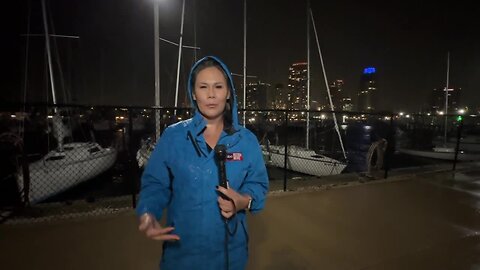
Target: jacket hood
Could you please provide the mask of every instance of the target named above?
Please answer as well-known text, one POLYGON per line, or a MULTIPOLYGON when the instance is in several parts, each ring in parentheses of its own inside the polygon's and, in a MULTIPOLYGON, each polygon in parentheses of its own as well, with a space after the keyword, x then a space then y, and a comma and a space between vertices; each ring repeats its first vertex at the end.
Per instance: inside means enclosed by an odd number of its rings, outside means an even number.
POLYGON ((220 59, 214 56, 207 56, 197 61, 193 66, 192 66, 189 77, 188 81, 188 85, 187 89, 189 98, 193 108, 195 109, 195 114, 200 114, 198 108, 196 101, 193 100, 193 93, 194 89, 193 80, 193 72, 197 66, 204 62, 208 60, 212 60, 218 64, 222 68, 224 73, 227 75, 227 79, 230 90, 231 107, 232 119, 232 124, 235 129, 238 129, 239 122, 238 121, 238 116, 237 99, 236 92, 230 70, 228 68, 220 59))

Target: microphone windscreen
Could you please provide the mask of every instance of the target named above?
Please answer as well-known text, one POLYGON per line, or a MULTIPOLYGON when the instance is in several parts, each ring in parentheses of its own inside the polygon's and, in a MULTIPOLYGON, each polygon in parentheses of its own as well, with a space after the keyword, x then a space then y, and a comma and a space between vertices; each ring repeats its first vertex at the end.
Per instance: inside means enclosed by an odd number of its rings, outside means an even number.
POLYGON ((226 149, 225 145, 221 144, 217 144, 214 149, 215 152, 218 159, 223 161, 225 160, 227 156, 226 149))

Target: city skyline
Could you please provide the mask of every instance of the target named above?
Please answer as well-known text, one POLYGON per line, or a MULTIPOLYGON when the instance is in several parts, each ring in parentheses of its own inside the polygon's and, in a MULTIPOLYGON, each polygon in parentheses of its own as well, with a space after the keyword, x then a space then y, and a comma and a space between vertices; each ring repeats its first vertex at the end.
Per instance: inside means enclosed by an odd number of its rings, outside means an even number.
MULTIPOLYGON (((469 101, 471 106, 479 105, 480 71, 478 23, 473 16, 473 9, 459 2, 451 5, 420 3, 406 1, 391 7, 379 1, 366 4, 353 1, 342 1, 334 3, 311 3, 329 83, 338 79, 344 80, 344 93, 353 98, 359 89, 361 73, 365 67, 375 66, 378 74, 378 88, 387 107, 392 110, 402 109, 419 111, 428 98, 432 89, 444 87, 446 82, 446 55, 449 50, 451 56, 450 87, 462 88, 462 101, 469 101)), ((66 86, 72 93, 73 103, 90 104, 151 106, 154 92, 153 81, 153 1, 112 0, 71 2, 49 0, 48 4, 56 34, 80 35, 80 41, 56 40, 63 66, 66 86)), ((288 84, 288 68, 292 63, 306 61, 306 1, 248 1, 247 24, 247 72, 258 80, 272 84, 288 84)), ((242 74, 243 65, 243 1, 222 1, 218 0, 194 1, 189 0, 186 8, 184 44, 201 46, 196 58, 214 53, 224 59, 234 73, 242 74)), ((14 6, 11 20, 19 24, 10 30, 12 39, 1 45, 14 53, 7 55, 9 81, 1 83, 7 91, 7 102, 21 100, 24 83, 25 48, 28 16, 30 10, 30 34, 42 34, 41 16, 37 1, 25 1, 14 6)), ((40 36, 29 40, 30 71, 28 75, 27 101, 40 101, 45 92, 44 48, 40 36)), ((162 106, 173 104, 178 47, 161 42, 160 50, 162 106)), ((177 42, 180 23, 181 1, 165 1, 159 4, 161 37, 177 42)), ((310 25, 311 82, 312 100, 320 100, 326 93, 313 30, 310 25)), ((179 92, 184 92, 186 78, 194 57, 193 50, 183 50, 179 92)), ((242 89, 237 89, 237 95, 242 95, 242 89)))

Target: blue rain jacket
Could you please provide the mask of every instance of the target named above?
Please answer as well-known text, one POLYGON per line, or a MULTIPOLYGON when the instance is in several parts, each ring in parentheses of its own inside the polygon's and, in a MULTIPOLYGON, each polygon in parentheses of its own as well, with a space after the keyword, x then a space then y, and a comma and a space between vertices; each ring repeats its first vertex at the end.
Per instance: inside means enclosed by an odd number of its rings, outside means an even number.
MULTIPOLYGON (((180 241, 163 243, 163 254, 160 265, 161 270, 203 269, 210 270, 225 269, 225 235, 226 229, 217 200, 219 195, 215 188, 219 183, 219 175, 214 150, 208 151, 203 131, 207 123, 197 109, 192 118, 172 125, 165 129, 152 154, 143 174, 140 196, 136 211, 139 216, 145 213, 151 213, 160 221, 163 209, 167 209, 167 226, 175 227, 173 233, 179 235, 180 241)), ((230 187, 242 194, 247 194, 252 197, 251 212, 257 212, 264 208, 265 200, 268 189, 268 177, 260 146, 255 135, 238 123, 237 102, 232 78, 228 69, 218 58, 210 56, 198 61, 192 68, 207 59, 212 59, 220 64, 228 76, 231 91, 232 105, 232 116, 234 132, 230 134, 222 132, 218 144, 224 144, 227 148, 226 172, 230 187)), ((248 234, 245 211, 239 211, 229 222, 229 239, 228 244, 229 270, 245 269, 248 256, 248 234)), ((192 74, 190 73, 188 92, 192 104, 196 105, 192 97, 192 74)))

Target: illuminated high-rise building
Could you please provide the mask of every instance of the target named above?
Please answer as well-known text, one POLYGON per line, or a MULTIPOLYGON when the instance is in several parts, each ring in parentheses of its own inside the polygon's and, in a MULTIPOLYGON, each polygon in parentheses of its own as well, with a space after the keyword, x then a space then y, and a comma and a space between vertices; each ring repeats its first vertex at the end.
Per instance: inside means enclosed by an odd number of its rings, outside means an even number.
POLYGON ((318 101, 312 100, 311 99, 310 110, 321 110, 322 108, 318 101))
POLYGON ((441 88, 436 88, 432 90, 431 96, 430 109, 432 113, 437 113, 441 112, 449 114, 453 114, 457 112, 461 107, 459 103, 460 102, 461 88, 448 88, 448 110, 449 111, 445 112, 445 87, 441 88))
POLYGON ((249 109, 266 109, 267 107, 267 101, 268 89, 270 86, 270 84, 265 83, 258 81, 259 82, 248 83, 247 86, 246 101, 247 99, 246 108, 249 109))
POLYGON ((353 111, 354 107, 354 106, 350 97, 343 97, 341 103, 341 108, 339 108, 343 111, 353 111))
MULTIPOLYGON (((336 80, 332 83, 331 83, 329 87, 333 105, 335 110, 337 111, 342 110, 342 102, 344 97, 343 88, 344 83, 343 80, 336 80)), ((330 108, 328 95, 327 94, 326 100, 326 104, 328 104, 327 108, 330 108)))
POLYGON ((283 86, 285 85, 281 84, 276 84, 274 88, 274 102, 273 109, 287 109, 287 105, 289 100, 289 96, 288 89, 283 86))
POLYGON ((307 62, 302 62, 300 63, 295 63, 290 66, 289 71, 288 88, 289 96, 287 106, 290 109, 305 110, 307 107, 307 62))
POLYGON ((378 105, 377 101, 378 97, 378 92, 376 84, 376 69, 373 67, 369 67, 364 69, 360 82, 359 90, 357 96, 357 111, 372 111, 378 109, 378 105))

